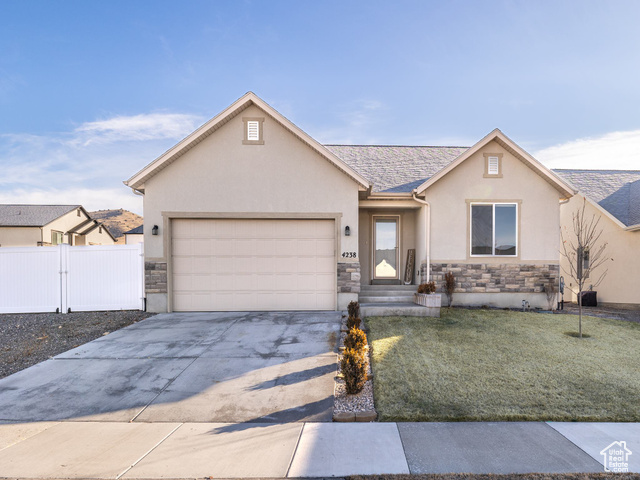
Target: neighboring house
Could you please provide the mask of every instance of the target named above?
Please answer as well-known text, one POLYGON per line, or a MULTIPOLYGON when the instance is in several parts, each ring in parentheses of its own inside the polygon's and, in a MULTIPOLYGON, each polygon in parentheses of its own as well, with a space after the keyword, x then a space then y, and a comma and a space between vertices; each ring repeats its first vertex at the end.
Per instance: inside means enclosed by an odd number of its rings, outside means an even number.
POLYGON ((63 243, 71 245, 114 244, 115 240, 108 231, 98 222, 92 219, 84 208, 80 205, 0 205, 0 247, 46 246, 55 245, 63 243))
POLYGON ((144 242, 143 225, 141 225, 128 231, 124 232, 125 240, 125 244, 138 244, 144 242))
POLYGON ((534 306, 545 306, 544 284, 558 281, 560 204, 575 193, 571 186, 537 161, 497 129, 470 148, 446 147, 322 146, 251 92, 247 94, 126 181, 127 186, 144 195, 145 247, 147 302, 149 311, 230 310, 339 310, 358 297, 362 285, 403 283, 408 250, 415 249, 416 266, 410 279, 414 284, 433 279, 440 285, 447 270, 455 274, 458 286, 454 303, 472 305, 519 306, 524 299, 534 306))
MULTIPOLYGON (((561 223, 569 238, 573 235, 572 222, 572 214, 582 207, 584 199, 587 199, 586 214, 589 219, 594 215, 601 218, 598 228, 602 230, 601 242, 608 242, 606 254, 611 260, 594 272, 594 277, 587 284, 596 282, 601 272, 608 270, 606 276, 600 285, 594 288, 598 294, 598 302, 614 306, 638 308, 640 299, 640 171, 584 170, 554 170, 576 188, 579 193, 567 203, 561 206, 561 223)), ((565 273, 569 266, 565 266, 565 271, 561 272, 565 279, 566 285, 573 289, 577 288, 574 281, 565 273)), ((564 295, 566 300, 576 301, 576 296, 567 290, 564 295)), ((567 261, 561 257, 561 266, 567 261)))

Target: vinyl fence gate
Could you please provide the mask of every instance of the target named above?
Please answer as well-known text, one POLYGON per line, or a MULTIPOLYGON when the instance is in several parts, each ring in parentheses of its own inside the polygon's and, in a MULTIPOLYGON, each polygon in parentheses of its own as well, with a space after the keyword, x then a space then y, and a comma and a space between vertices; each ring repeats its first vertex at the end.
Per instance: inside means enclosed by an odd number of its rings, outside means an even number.
POLYGON ((0 313, 21 313, 118 310, 144 310, 144 263, 143 244, 130 245, 114 245, 35 247, 0 248, 0 313))

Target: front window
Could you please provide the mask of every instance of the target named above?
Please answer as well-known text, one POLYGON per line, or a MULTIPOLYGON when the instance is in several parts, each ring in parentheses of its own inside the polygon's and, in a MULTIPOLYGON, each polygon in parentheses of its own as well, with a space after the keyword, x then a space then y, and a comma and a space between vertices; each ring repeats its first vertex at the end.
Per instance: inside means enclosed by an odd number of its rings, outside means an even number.
POLYGON ((471 208, 471 256, 517 256, 517 203, 472 203, 471 208))

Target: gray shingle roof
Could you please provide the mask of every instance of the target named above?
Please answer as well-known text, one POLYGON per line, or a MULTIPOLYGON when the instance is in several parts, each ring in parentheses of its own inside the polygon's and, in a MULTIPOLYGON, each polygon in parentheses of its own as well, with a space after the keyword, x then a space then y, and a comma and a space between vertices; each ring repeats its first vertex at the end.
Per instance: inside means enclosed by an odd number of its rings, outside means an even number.
POLYGON ((124 232, 125 236, 127 234, 143 234, 143 225, 138 226, 126 232, 124 232))
POLYGON ((627 226, 640 224, 640 171, 624 170, 581 170, 555 169, 553 170, 591 200, 596 202, 602 207, 627 226))
POLYGON ((40 227, 49 223, 59 217, 75 209, 80 208, 80 205, 12 205, 4 204, 0 206, 0 226, 27 226, 40 227))
POLYGON ((410 192, 454 160, 469 147, 406 146, 345 145, 324 145, 328 149, 361 175, 372 183, 374 192, 410 192))

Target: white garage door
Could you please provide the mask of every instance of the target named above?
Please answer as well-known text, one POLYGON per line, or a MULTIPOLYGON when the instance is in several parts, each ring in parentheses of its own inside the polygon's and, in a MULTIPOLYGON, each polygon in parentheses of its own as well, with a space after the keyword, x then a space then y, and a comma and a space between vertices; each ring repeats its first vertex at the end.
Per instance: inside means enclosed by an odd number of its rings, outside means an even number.
POLYGON ((175 219, 172 224, 172 265, 173 311, 307 310, 334 310, 336 305, 336 269, 334 220, 175 219))

